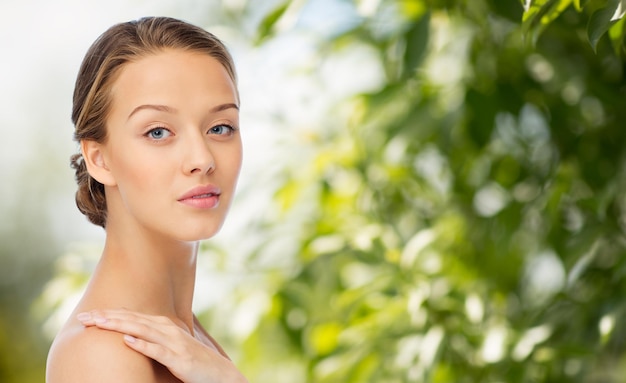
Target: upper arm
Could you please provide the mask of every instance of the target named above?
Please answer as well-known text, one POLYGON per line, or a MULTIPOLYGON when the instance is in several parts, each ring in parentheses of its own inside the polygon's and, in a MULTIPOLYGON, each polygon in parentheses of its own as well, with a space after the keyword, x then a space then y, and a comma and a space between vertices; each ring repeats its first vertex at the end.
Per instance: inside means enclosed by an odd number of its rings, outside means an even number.
POLYGON ((62 334, 54 343, 48 357, 46 376, 46 383, 64 383, 83 382, 102 383, 106 382, 135 383, 139 382, 143 383, 158 382, 158 364, 152 360, 126 346, 120 333, 94 328, 82 328, 74 332, 62 334))

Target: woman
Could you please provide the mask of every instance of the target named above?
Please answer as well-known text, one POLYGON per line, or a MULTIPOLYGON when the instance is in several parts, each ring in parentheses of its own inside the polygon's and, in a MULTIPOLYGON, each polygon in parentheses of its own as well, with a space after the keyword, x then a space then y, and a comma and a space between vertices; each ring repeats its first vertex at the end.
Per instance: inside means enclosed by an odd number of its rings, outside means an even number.
POLYGON ((246 382, 221 348, 202 328, 191 310, 194 287, 198 241, 213 236, 221 227, 232 199, 241 163, 242 148, 238 125, 239 102, 234 66, 227 50, 216 37, 202 29, 172 18, 145 18, 113 26, 97 39, 87 53, 79 72, 74 93, 72 118, 81 152, 71 158, 78 185, 76 204, 91 222, 106 229, 106 239, 102 257, 74 314, 58 334, 49 353, 46 378, 49 383, 94 382, 246 382))

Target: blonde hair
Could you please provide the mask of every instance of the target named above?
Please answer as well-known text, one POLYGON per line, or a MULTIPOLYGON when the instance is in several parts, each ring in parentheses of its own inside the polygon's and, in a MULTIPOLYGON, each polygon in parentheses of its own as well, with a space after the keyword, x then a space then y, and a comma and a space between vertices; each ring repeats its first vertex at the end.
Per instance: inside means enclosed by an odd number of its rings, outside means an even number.
MULTIPOLYGON (((203 29, 183 21, 166 17, 149 17, 115 25, 108 29, 94 42, 85 55, 76 80, 73 99, 72 121, 75 127, 74 136, 75 141, 89 140, 104 143, 107 137, 106 122, 111 102, 111 86, 124 64, 169 48, 178 49, 206 54, 218 60, 226 70, 236 87, 236 73, 232 58, 225 46, 216 36, 203 29)), ((91 222, 104 228, 106 226, 107 208, 104 186, 88 174, 82 155, 78 153, 71 157, 71 165, 74 170, 78 188, 76 195, 76 203, 79 209, 91 222)))

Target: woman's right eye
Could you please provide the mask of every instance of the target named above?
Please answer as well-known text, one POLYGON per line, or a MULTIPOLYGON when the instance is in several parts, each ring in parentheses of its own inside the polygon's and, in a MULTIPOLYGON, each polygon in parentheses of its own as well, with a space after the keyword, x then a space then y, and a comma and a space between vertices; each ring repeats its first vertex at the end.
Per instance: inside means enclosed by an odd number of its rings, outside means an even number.
POLYGON ((147 134, 145 135, 154 140, 162 140, 170 136, 171 132, 170 131, 166 129, 161 127, 157 127, 157 128, 152 129, 146 133, 147 134))

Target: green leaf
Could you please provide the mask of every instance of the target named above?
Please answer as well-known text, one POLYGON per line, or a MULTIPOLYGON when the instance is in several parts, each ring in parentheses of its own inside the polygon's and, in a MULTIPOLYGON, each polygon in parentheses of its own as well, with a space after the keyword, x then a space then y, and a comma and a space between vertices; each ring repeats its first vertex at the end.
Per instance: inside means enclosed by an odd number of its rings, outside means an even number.
POLYGON ((406 32, 406 49, 404 59, 403 78, 408 78, 414 75, 416 70, 425 54, 429 39, 430 13, 425 13, 424 15, 414 22, 413 26, 406 32))
POLYGON ((621 0, 608 0, 607 5, 604 7, 599 9, 591 15, 587 29, 589 41, 595 53, 597 46, 600 39, 609 29, 615 22, 613 18, 616 13, 618 6, 620 6, 621 0))
POLYGON ((582 8, 580 0, 573 0, 574 6, 576 10, 580 12, 581 10, 582 12, 582 8))
POLYGON ((608 32, 614 50, 618 55, 623 48, 623 44, 625 35, 625 29, 626 23, 625 25, 626 18, 621 18, 611 26, 608 32))
POLYGON ((531 45, 534 46, 539 36, 545 27, 562 13, 566 9, 570 6, 573 0, 539 0, 531 2, 531 3, 524 12, 522 20, 522 31, 523 35, 530 38, 531 45))
POLYGON ((575 8, 578 12, 582 12, 583 9, 590 3, 594 3, 594 0, 573 0, 573 3, 575 8))
POLYGON ((284 14, 290 5, 291 1, 283 1, 272 11, 264 17, 259 26, 257 33, 256 44, 259 44, 271 36, 275 25, 278 21, 284 14))
POLYGON ((530 22, 535 24, 539 23, 543 23, 545 24, 554 19, 571 4, 573 0, 539 0, 535 1, 531 1, 529 5, 524 12, 522 21, 525 23, 530 22))

